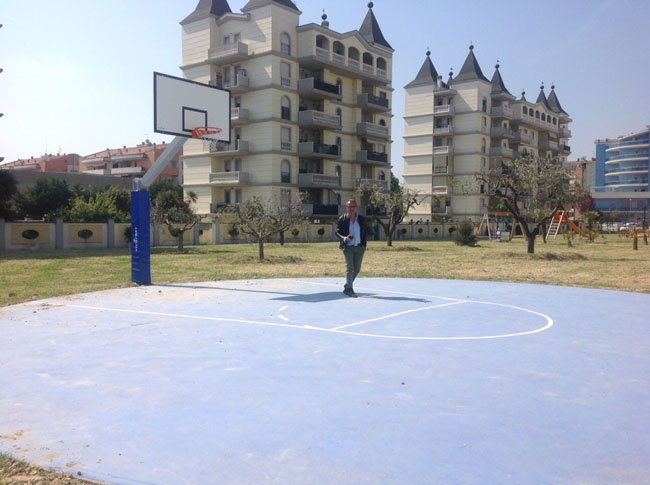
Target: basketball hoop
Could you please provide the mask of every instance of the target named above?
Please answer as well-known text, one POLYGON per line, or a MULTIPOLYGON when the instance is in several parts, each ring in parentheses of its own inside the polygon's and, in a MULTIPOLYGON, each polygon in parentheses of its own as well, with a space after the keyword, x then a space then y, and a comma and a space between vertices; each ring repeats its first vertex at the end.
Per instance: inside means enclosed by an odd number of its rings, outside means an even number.
POLYGON ((203 126, 201 127, 197 127, 192 130, 192 138, 206 140, 211 141, 217 139, 212 135, 216 135, 222 132, 222 128, 212 127, 203 126))

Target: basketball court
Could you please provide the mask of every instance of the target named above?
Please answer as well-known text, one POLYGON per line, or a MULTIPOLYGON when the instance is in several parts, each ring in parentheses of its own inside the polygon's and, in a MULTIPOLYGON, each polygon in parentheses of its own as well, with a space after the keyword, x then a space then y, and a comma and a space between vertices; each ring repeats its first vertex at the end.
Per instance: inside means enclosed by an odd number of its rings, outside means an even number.
POLYGON ((0 309, 0 451, 26 461, 92 479, 121 484, 234 483, 414 483, 456 482, 513 483, 647 483, 650 477, 650 329, 648 322, 650 295, 586 289, 488 282, 360 278, 355 286, 359 299, 341 294, 343 278, 232 281, 130 288, 32 302, 0 309))

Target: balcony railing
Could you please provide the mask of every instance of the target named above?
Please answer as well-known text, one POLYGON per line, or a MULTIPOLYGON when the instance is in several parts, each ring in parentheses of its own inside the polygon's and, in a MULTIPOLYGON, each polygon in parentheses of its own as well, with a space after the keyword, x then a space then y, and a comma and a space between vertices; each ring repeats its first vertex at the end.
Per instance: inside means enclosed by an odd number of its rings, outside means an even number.
POLYGON ((514 112, 512 108, 506 107, 498 106, 500 107, 492 107, 491 110, 491 116, 497 118, 501 118, 512 119, 514 114, 514 112))
POLYGON ((452 189, 447 186, 433 186, 432 189, 432 193, 437 195, 446 194, 451 194, 451 190, 452 189))
POLYGON ((369 93, 362 93, 357 96, 357 104, 362 108, 370 111, 383 112, 389 110, 389 102, 387 98, 383 98, 369 93))
POLYGON ((435 146, 433 147, 433 151, 434 155, 448 155, 453 153, 453 146, 447 146, 449 145, 445 146, 435 146))
POLYGON ((490 132, 490 136, 492 137, 503 138, 514 138, 515 136, 515 132, 507 128, 501 127, 492 127, 490 132))
POLYGON ((228 186, 233 185, 244 185, 249 184, 250 177, 248 172, 232 171, 228 172, 218 172, 210 173, 210 183, 213 185, 224 185, 228 186))
POLYGON ((571 130, 567 128, 559 128, 558 132, 558 136, 562 138, 568 138, 572 136, 571 130))
POLYGON ((618 167, 614 169, 605 170, 605 176, 612 176, 617 174, 632 173, 648 173, 649 168, 648 165, 635 165, 637 166, 632 166, 618 167))
POLYGON ((541 140, 539 143, 539 149, 544 150, 558 151, 559 150, 559 146, 557 142, 549 140, 541 140))
POLYGON ((431 210, 432 214, 436 214, 439 215, 443 214, 446 215, 450 215, 451 213, 451 207, 447 206, 437 207, 433 207, 432 205, 431 210))
POLYGON ((433 174, 443 175, 445 174, 450 175, 451 173, 450 168, 448 165, 444 165, 438 166, 434 165, 433 168, 433 174))
POLYGON ((321 58, 329 60, 330 58, 330 53, 328 49, 325 49, 320 47, 316 47, 316 56, 321 58))
POLYGON ((336 70, 343 70, 354 71, 358 77, 359 73, 361 76, 371 81, 375 81, 381 84, 386 84, 389 80, 389 71, 384 67, 377 67, 372 64, 366 64, 357 59, 348 58, 343 54, 332 52, 328 49, 323 47, 315 46, 313 51, 302 55, 300 62, 306 66, 312 68, 317 68, 324 64, 330 66, 336 70))
POLYGON ((112 176, 113 175, 136 175, 144 173, 145 171, 144 167, 138 166, 136 167, 128 167, 112 168, 110 172, 112 176))
POLYGON ((365 178, 357 178, 355 182, 357 187, 376 188, 382 190, 388 190, 388 180, 380 180, 365 178))
POLYGON ((230 143, 212 142, 210 144, 210 153, 216 153, 225 154, 229 153, 238 154, 245 154, 249 153, 249 142, 244 140, 236 140, 230 143))
POLYGON ((239 61, 248 58, 248 45, 241 42, 238 42, 217 48, 209 49, 208 54, 208 62, 215 63, 224 64, 239 61))
POLYGON ((560 148, 561 151, 566 154, 570 154, 571 151, 570 146, 566 145, 561 145, 560 148))
POLYGON ((491 147, 490 150, 490 156, 493 157, 509 158, 513 158, 514 154, 514 150, 510 149, 511 148, 499 147, 491 147))
POLYGON ((388 163, 388 157, 387 153, 383 153, 366 150, 358 150, 356 153, 356 161, 363 163, 371 162, 388 163))
POLYGON ((110 170, 108 169, 94 169, 92 170, 88 170, 81 172, 85 174, 98 175, 110 175, 110 170))
POLYGON ((246 74, 241 73, 237 73, 235 77, 234 81, 226 82, 223 83, 223 88, 228 89, 235 94, 248 91, 249 87, 249 79, 246 74))
POLYGON ((340 157, 339 146, 337 145, 329 145, 310 141, 308 142, 300 142, 299 145, 298 152, 299 156, 323 158, 336 158, 340 157))
POLYGON ((434 107, 434 114, 437 115, 453 115, 455 112, 455 105, 451 105, 447 104, 449 105, 439 105, 434 107))
POLYGON ((515 132, 514 139, 515 142, 520 143, 531 144, 532 142, 532 135, 521 132, 515 132))
POLYGON ((349 59, 348 62, 348 67, 353 70, 357 70, 356 71, 360 70, 360 62, 357 60, 353 59, 349 59))
POLYGON ((305 110, 298 113, 298 122, 301 127, 309 127, 339 130, 341 127, 339 115, 332 115, 316 110, 305 110))
POLYGON ((367 136, 385 138, 389 138, 389 132, 388 127, 367 122, 361 122, 357 124, 357 136, 367 136))
POLYGON ((298 176, 298 185, 304 187, 339 187, 339 177, 315 173, 300 173, 298 176))
POLYGON ((442 126, 434 128, 434 135, 449 135, 453 134, 454 130, 452 125, 448 125, 446 126, 442 126))
POLYGON ((248 109, 242 108, 231 108, 231 124, 240 124, 249 121, 250 117, 248 109))
POLYGON ((313 99, 332 98, 336 98, 341 97, 340 86, 312 78, 299 79, 298 84, 298 91, 301 96, 313 99))

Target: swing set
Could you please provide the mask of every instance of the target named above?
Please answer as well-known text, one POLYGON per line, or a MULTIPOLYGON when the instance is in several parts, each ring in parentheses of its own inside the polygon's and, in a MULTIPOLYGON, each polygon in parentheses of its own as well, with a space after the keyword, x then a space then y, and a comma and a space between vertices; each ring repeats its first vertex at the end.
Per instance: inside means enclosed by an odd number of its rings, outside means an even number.
POLYGON ((510 212, 485 212, 477 230, 477 235, 481 235, 484 225, 488 235, 488 240, 492 242, 501 242, 501 232, 499 229, 499 224, 503 223, 505 229, 509 229, 509 234, 508 241, 512 240, 514 225, 514 218, 510 212))

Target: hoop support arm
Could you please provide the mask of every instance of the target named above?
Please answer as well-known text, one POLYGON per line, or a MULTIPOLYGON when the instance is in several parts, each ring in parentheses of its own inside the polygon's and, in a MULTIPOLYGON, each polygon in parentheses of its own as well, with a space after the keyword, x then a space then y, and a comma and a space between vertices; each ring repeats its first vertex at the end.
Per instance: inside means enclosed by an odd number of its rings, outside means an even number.
POLYGON ((156 179, 165 168, 170 164, 172 160, 181 149, 188 138, 181 136, 176 136, 167 146, 166 148, 160 156, 142 178, 137 178, 133 180, 133 190, 140 190, 147 189, 156 179))

